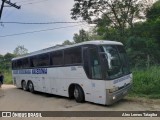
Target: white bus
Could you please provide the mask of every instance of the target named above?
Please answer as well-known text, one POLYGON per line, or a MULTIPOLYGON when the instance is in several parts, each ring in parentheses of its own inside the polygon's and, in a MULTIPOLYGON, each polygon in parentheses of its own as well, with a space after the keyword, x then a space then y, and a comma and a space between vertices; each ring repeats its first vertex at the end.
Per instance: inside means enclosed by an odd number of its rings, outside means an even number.
POLYGON ((52 47, 31 53, 27 54, 27 55, 15 58, 12 59, 12 69, 13 81, 14 85, 26 91, 27 90, 31 92, 37 91, 73 98, 78 102, 82 102, 87 101, 99 104, 108 105, 112 104, 117 101, 123 98, 127 94, 130 89, 132 85, 132 75, 130 71, 128 60, 123 44, 119 42, 111 41, 104 41, 100 40, 98 41, 90 41, 68 46, 52 47))

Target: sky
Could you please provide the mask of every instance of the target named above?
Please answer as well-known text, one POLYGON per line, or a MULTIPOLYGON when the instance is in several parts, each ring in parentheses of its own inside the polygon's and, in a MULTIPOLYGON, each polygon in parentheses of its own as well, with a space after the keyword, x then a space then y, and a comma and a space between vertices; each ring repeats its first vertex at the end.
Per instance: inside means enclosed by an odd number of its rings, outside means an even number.
MULTIPOLYGON (((13 53, 14 49, 19 45, 24 45, 24 47, 28 49, 28 52, 31 52, 53 46, 57 44, 61 44, 66 40, 68 40, 73 41, 73 37, 74 33, 78 33, 80 29, 84 28, 82 29, 88 30, 88 24, 76 23, 71 23, 55 24, 39 25, 14 24, 8 24, 4 23, 0 25, 0 54, 4 55, 5 54, 9 52, 9 53, 13 53), (32 34, 26 34, 11 36, 6 36, 8 35, 17 34, 27 32, 37 31, 41 30, 45 30, 46 29, 53 29, 53 30, 41 32, 37 32, 32 34), (63 28, 61 27, 67 27, 65 28, 61 29, 63 28), (61 28, 59 29, 54 29, 56 28, 61 28)), ((21 9, 17 9, 13 7, 9 7, 8 8, 6 3, 2 15, 1 22, 20 22, 31 23, 36 22, 40 23, 49 22, 77 22, 79 21, 72 20, 70 14, 74 4, 74 0, 10 0, 11 2, 21 6, 21 9)))

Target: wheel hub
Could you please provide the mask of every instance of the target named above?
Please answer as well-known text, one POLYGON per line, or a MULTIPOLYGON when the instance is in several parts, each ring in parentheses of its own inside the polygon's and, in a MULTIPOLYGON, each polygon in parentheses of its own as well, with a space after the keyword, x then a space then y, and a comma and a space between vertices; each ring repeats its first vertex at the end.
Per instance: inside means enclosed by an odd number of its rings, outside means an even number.
POLYGON ((74 97, 77 98, 78 98, 79 94, 78 90, 76 88, 74 91, 74 97))

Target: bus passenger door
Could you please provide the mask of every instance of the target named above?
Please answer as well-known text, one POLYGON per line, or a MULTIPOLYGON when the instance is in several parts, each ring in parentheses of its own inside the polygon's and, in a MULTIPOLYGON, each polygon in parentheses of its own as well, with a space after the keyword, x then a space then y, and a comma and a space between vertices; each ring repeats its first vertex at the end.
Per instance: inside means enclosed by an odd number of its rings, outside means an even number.
POLYGON ((92 93, 91 79, 90 81, 91 77, 90 78, 91 74, 90 65, 89 50, 89 47, 83 47, 83 65, 85 73, 88 79, 85 80, 85 91, 84 89, 85 93, 85 99, 89 101, 92 101, 93 99, 93 97, 91 93, 92 93))
POLYGON ((98 100, 99 103, 103 103, 104 102, 105 104, 105 82, 106 81, 102 80, 102 69, 100 61, 100 58, 98 52, 98 47, 96 46, 91 46, 89 49, 89 76, 91 84, 91 88, 92 100, 93 98, 92 102, 96 102, 96 104, 98 100))

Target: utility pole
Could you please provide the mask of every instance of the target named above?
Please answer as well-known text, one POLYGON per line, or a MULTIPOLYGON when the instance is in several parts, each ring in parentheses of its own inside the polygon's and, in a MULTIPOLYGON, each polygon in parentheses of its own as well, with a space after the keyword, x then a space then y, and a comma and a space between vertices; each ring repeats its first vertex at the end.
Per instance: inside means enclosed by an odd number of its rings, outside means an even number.
POLYGON ((1 19, 2 13, 4 5, 4 3, 5 3, 11 6, 12 7, 16 7, 14 8, 20 9, 21 7, 22 6, 18 6, 14 3, 11 3, 10 0, 9 1, 5 0, 2 0, 2 2, 0 12, 0 21, 1 19))
POLYGON ((0 11, 0 21, 1 19, 2 13, 4 5, 4 0, 2 0, 2 3, 0 11))

